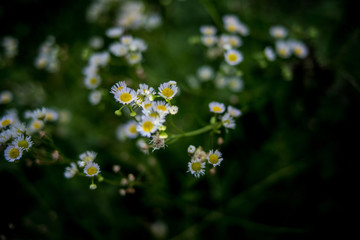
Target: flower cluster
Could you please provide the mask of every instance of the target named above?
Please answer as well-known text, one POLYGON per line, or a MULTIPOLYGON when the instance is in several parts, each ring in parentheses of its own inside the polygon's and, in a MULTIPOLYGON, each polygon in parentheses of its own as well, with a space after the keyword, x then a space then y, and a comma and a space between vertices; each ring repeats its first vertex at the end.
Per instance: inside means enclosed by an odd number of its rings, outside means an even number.
POLYGON ((225 106, 223 103, 215 102, 210 102, 209 105, 210 112, 212 112, 216 114, 224 114, 221 116, 222 115, 217 115, 221 122, 222 123, 220 124, 226 128, 235 129, 236 126, 234 118, 240 117, 242 113, 240 110, 229 105, 227 108, 227 110, 225 113, 225 106))
POLYGON ((0 94, 0 104, 5 104, 10 103, 13 99, 13 95, 11 91, 5 90, 3 91, 1 91, 0 94))
POLYGON ((288 31, 285 27, 280 25, 275 25, 277 26, 272 26, 270 29, 270 35, 276 40, 275 45, 275 52, 272 47, 268 46, 264 49, 264 53, 266 58, 270 61, 274 61, 276 59, 276 55, 280 57, 281 58, 288 58, 292 56, 293 55, 297 57, 302 59, 307 57, 308 55, 308 49, 306 45, 302 42, 294 39, 285 39, 288 35, 288 31))
POLYGON ((29 124, 28 129, 30 133, 38 132, 44 128, 46 122, 53 122, 57 121, 59 116, 58 112, 52 109, 43 107, 32 111, 26 111, 25 113, 25 117, 26 119, 30 119, 30 123, 29 124))
POLYGON ((116 101, 123 106, 115 112, 118 115, 122 115, 121 111, 124 106, 128 107, 131 111, 130 116, 135 117, 135 120, 132 120, 123 125, 118 128, 117 135, 119 139, 132 138, 136 138, 139 134, 144 137, 153 138, 151 143, 155 150, 164 146, 163 139, 167 138, 165 122, 168 114, 175 115, 178 111, 178 107, 171 104, 171 100, 174 98, 178 91, 177 83, 175 81, 171 81, 163 83, 158 87, 158 93, 154 89, 146 84, 139 84, 139 89, 135 90, 127 86, 127 84, 123 81, 112 86, 111 91, 116 101), (157 98, 161 98, 164 100, 154 100, 157 98), (140 114, 140 117, 135 111, 136 109, 140 114))
POLYGON ((220 151, 216 150, 210 150, 209 152, 205 152, 200 145, 197 149, 194 145, 190 145, 187 150, 188 154, 192 157, 191 158, 190 162, 188 162, 188 171, 196 177, 200 177, 200 176, 205 174, 205 167, 206 163, 210 164, 213 167, 220 166, 221 162, 223 161, 222 154, 220 151))
POLYGON ((60 49, 58 45, 56 44, 55 39, 53 36, 48 36, 46 40, 41 45, 39 48, 38 54, 35 60, 35 67, 39 69, 44 69, 51 73, 53 73, 58 72, 60 68, 59 55, 59 51, 60 49))

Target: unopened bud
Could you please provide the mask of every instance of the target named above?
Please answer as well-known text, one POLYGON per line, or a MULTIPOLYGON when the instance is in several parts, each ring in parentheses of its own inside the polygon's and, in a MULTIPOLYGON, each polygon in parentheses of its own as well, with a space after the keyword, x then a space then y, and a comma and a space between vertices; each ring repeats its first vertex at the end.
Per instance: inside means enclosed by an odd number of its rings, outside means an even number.
POLYGON ((165 132, 161 132, 159 135, 160 140, 161 139, 165 139, 168 138, 168 134, 165 132))
POLYGON ((97 185, 93 183, 89 186, 89 189, 94 190, 97 188, 97 185))

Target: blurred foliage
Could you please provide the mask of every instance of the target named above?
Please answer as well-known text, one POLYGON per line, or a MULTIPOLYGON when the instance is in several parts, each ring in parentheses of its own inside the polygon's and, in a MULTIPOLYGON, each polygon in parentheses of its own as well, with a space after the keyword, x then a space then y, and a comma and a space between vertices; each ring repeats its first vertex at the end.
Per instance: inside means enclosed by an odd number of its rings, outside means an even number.
MULTIPOLYGON (((189 159, 186 150, 190 143, 211 150, 217 138, 203 135, 186 138, 148 155, 141 154, 133 141, 119 142, 115 135, 116 126, 126 121, 126 116, 118 117, 113 114, 118 107, 110 94, 106 94, 99 105, 93 107, 88 101, 88 91, 83 85, 82 69, 86 64, 81 54, 93 35, 104 36, 106 29, 112 26, 111 15, 102 22, 91 24, 85 18, 89 0, 69 1, 18 0, 0 2, 0 37, 10 35, 19 39, 19 54, 12 63, 0 69, 0 90, 11 89, 16 97, 7 108, 16 108, 19 112, 44 106, 69 111, 71 119, 70 123, 48 126, 55 143, 63 154, 75 159, 79 153, 91 149, 97 152, 102 171, 111 173, 113 164, 119 164, 123 173, 132 173, 145 182, 136 188, 136 193, 120 196, 118 187, 101 182, 95 191, 88 190, 89 180, 84 178, 64 179, 63 174, 65 165, 29 165, 25 160, 13 165, 1 158, 0 169, 2 196, 0 227, 0 239, 259 239, 303 239, 348 236, 355 227, 348 214, 354 201, 352 184, 355 180, 353 160, 357 142, 350 139, 357 133, 359 118, 354 108, 359 106, 360 92, 358 47, 360 30, 357 9, 352 1, 325 0, 296 2, 280 0, 267 1, 233 0, 179 0, 143 1, 162 15, 163 23, 160 28, 151 31, 134 31, 134 35, 143 38, 148 45, 143 66, 149 85, 156 87, 164 81, 177 80, 182 93, 176 100, 180 112, 172 118, 178 127, 185 130, 193 130, 204 126, 210 117, 207 104, 212 101, 234 102, 243 112, 235 130, 223 135, 225 143, 222 147, 224 161, 215 174, 196 179, 186 172, 189 159), (226 14, 235 14, 248 25, 251 32, 241 49, 246 60, 239 67, 244 74, 245 90, 235 94, 222 89, 211 93, 211 86, 205 85, 199 90, 190 89, 185 79, 196 72, 199 66, 207 64, 218 70, 218 62, 210 62, 204 58, 204 48, 198 44, 190 44, 189 39, 199 34, 199 26, 206 24, 221 25, 221 17, 226 14), (270 62, 264 69, 260 67, 255 55, 272 41, 268 33, 269 26, 281 24, 287 27, 291 33, 305 41, 310 51, 309 57, 289 65, 270 62), (55 75, 36 69, 33 64, 39 45, 52 34, 61 48, 61 71, 55 75), (282 67, 287 69, 293 78, 285 80, 282 74, 282 67), (164 236, 152 233, 154 229, 166 229, 164 236)), ((108 66, 109 76, 103 78, 102 86, 107 93, 114 82, 134 77, 136 71, 108 66)), ((0 114, 4 113, 5 107, 1 105, 0 114)))

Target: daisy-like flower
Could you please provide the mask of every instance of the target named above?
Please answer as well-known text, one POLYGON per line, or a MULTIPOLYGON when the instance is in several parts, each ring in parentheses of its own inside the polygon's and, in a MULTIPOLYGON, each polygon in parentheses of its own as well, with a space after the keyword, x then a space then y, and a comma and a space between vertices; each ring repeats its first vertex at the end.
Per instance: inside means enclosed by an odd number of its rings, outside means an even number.
POLYGON ((212 35, 205 35, 201 37, 201 41, 203 44, 204 45, 208 47, 214 46, 217 42, 217 40, 218 40, 216 36, 212 35))
POLYGON ((128 52, 128 46, 124 44, 120 43, 114 43, 109 46, 109 48, 110 52, 116 56, 120 57, 125 56, 128 52))
POLYGON ((152 111, 152 107, 154 102, 150 101, 151 100, 147 100, 143 102, 142 101, 141 107, 142 105, 143 111, 144 114, 149 113, 152 111))
POLYGON ((97 155, 97 153, 93 151, 87 151, 79 155, 79 157, 81 161, 78 161, 78 165, 81 167, 83 167, 87 164, 93 162, 97 155))
POLYGON ((264 50, 265 57, 270 61, 274 61, 276 57, 275 53, 273 49, 271 47, 267 46, 264 50))
POLYGON ((147 96, 154 95, 155 93, 155 91, 153 87, 148 88, 150 87, 146 84, 139 84, 139 89, 137 90, 137 94, 139 94, 143 96, 147 96))
POLYGON ((22 136, 18 136, 12 143, 12 145, 16 146, 23 149, 23 150, 27 151, 32 147, 33 143, 30 136, 25 137, 24 135, 20 135, 22 136))
POLYGON ((153 104, 153 109, 155 109, 155 111, 159 113, 161 116, 166 115, 169 113, 169 106, 170 108, 169 104, 168 104, 164 101, 154 101, 153 104))
POLYGON ((112 86, 111 90, 110 92, 115 95, 116 93, 120 91, 124 88, 128 86, 126 85, 125 81, 121 81, 112 86))
POLYGON ((23 153, 23 149, 20 147, 14 145, 10 145, 5 149, 4 153, 5 159, 10 162, 15 162, 13 161, 18 160, 22 157, 23 153))
POLYGON ((207 159, 209 163, 213 165, 214 167, 219 166, 223 159, 221 156, 222 156, 222 153, 217 150, 213 151, 215 150, 210 150, 208 156, 207 154, 207 159))
POLYGON ((58 112, 52 109, 46 109, 46 111, 44 119, 46 121, 50 121, 52 122, 57 121, 57 120, 59 116, 58 112))
POLYGON ((89 60, 90 65, 102 66, 106 66, 108 63, 110 59, 110 56, 108 52, 106 51, 102 52, 92 54, 89 60))
POLYGON ((122 43, 128 45, 133 41, 133 40, 132 36, 128 35, 123 35, 125 36, 122 36, 120 40, 121 42, 122 43))
POLYGON ((213 26, 209 25, 205 25, 200 27, 200 32, 204 35, 215 35, 217 31, 217 29, 213 26))
POLYGON ((14 117, 10 115, 7 115, 3 116, 0 120, 0 129, 3 128, 5 128, 13 124, 15 121, 14 117))
POLYGON ((85 77, 84 81, 84 85, 89 89, 93 89, 97 88, 100 84, 101 83, 101 79, 99 75, 95 74, 97 75, 89 75, 85 77))
POLYGON ((243 87, 243 80, 239 77, 236 76, 228 78, 228 83, 227 83, 230 90, 234 92, 238 92, 242 91, 243 87))
POLYGON ((138 63, 141 62, 142 58, 142 56, 141 52, 131 52, 127 54, 126 57, 127 60, 130 65, 133 65, 138 63))
POLYGON ((7 36, 3 38, 2 45, 4 48, 5 52, 5 56, 8 58, 12 58, 16 56, 18 52, 18 40, 16 38, 9 36, 7 36))
POLYGON ((8 130, 5 130, 0 133, 0 143, 5 143, 11 139, 13 137, 12 132, 9 128, 8 130))
POLYGON ((196 147, 193 145, 189 145, 188 149, 187 150, 188 153, 191 154, 195 153, 196 147))
POLYGON ((287 29, 283 26, 277 25, 276 26, 272 26, 269 31, 271 36, 277 39, 282 39, 286 37, 288 32, 287 33, 287 29))
POLYGON ((207 81, 211 80, 214 76, 214 70, 209 66, 204 66, 200 67, 197 71, 197 74, 198 78, 202 81, 207 81))
POLYGON ((121 91, 116 92, 114 96, 117 102, 124 104, 129 104, 133 102, 136 98, 137 94, 136 93, 133 89, 126 87, 120 90, 121 91))
POLYGON ((146 50, 147 49, 147 45, 144 40, 137 38, 135 38, 129 45, 129 49, 132 51, 138 51, 142 52, 146 50))
POLYGON ((94 162, 90 162, 86 164, 86 167, 85 165, 83 172, 87 175, 85 176, 92 177, 98 175, 100 173, 100 169, 98 164, 94 162))
POLYGON ((77 172, 78 174, 78 169, 75 163, 70 163, 70 166, 69 166, 65 168, 64 177, 67 178, 71 178, 75 176, 76 174, 77 172))
POLYGON ((195 176, 197 178, 201 177, 200 176, 205 174, 205 162, 201 162, 201 161, 196 159, 192 159, 188 164, 188 171, 186 172, 189 172, 195 176))
POLYGON ((22 135, 25 134, 26 130, 26 128, 25 124, 18 121, 11 125, 11 126, 9 130, 11 131, 11 135, 14 137, 17 137, 22 135))
POLYGON ((93 90, 89 95, 89 102, 93 105, 97 105, 101 100, 101 92, 97 90, 93 90))
POLYGON ((34 120, 30 123, 30 124, 29 128, 31 132, 37 132, 41 130, 44 126, 44 122, 41 120, 36 119, 34 120))
POLYGON ((210 112, 212 112, 220 114, 224 112, 225 110, 225 105, 223 103, 215 102, 210 102, 209 104, 210 112))
POLYGON ((110 38, 117 38, 121 36, 124 31, 124 29, 120 27, 111 27, 113 28, 109 28, 106 32, 106 36, 110 38))
POLYGON ((143 116, 141 121, 138 124, 136 129, 142 136, 147 137, 151 137, 151 134, 155 132, 158 128, 158 126, 155 122, 155 119, 151 117, 145 116, 143 116))
POLYGON ((89 46, 94 49, 96 50, 102 48, 104 44, 104 41, 102 37, 98 36, 94 36, 90 38, 89 42, 89 46))
POLYGON ((130 120, 130 121, 126 123, 123 127, 124 128, 124 132, 126 136, 127 137, 131 139, 133 139, 137 137, 139 135, 137 131, 137 122, 133 120, 130 120))
POLYGON ((296 56, 303 59, 303 58, 307 57, 308 53, 308 49, 305 44, 299 41, 294 40, 290 40, 292 41, 289 41, 290 48, 291 48, 295 56, 296 56))
POLYGON ((9 91, 4 91, 0 92, 0 104, 6 104, 11 102, 13 98, 13 94, 9 91))
POLYGON ((178 88, 175 81, 174 80, 175 84, 171 84, 171 80, 170 82, 163 83, 159 86, 158 91, 159 89, 159 95, 166 99, 166 100, 170 100, 177 94, 178 90, 178 88))
POLYGON ((227 112, 228 112, 230 116, 234 117, 238 117, 243 113, 238 109, 229 105, 227 108, 227 112))
POLYGON ((221 121, 222 123, 225 128, 228 128, 235 129, 236 125, 234 120, 230 115, 229 113, 226 113, 222 116, 221 121))
POLYGON ((276 51, 279 56, 283 58, 287 58, 291 56, 291 49, 288 43, 283 41, 277 41, 276 44, 276 51))
POLYGON ((236 65, 243 61, 243 56, 241 52, 235 49, 231 49, 224 53, 225 61, 230 65, 236 65))

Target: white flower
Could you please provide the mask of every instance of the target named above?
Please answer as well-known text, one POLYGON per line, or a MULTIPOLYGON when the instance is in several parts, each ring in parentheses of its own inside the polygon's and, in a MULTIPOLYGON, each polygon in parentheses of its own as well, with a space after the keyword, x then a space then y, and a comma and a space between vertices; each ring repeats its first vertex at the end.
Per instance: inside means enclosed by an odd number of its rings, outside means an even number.
POLYGON ((151 117, 145 116, 143 116, 141 121, 139 122, 137 126, 137 130, 142 136, 146 137, 150 137, 152 133, 153 133, 157 130, 158 126, 155 122, 155 119, 151 117))
POLYGON ((275 53, 273 49, 271 47, 267 46, 264 50, 264 53, 266 57, 269 61, 274 61, 276 57, 275 53))
POLYGON ((291 56, 291 49, 288 43, 284 41, 277 41, 276 44, 276 51, 279 56, 283 58, 287 58, 291 56))
POLYGON ((137 94, 139 94, 143 96, 147 96, 154 95, 155 93, 155 91, 153 87, 148 88, 150 87, 146 84, 139 84, 139 89, 137 90, 137 94))
POLYGON ((204 35, 215 35, 217 31, 217 29, 213 26, 209 25, 205 25, 200 27, 200 32, 204 35))
POLYGON ((116 92, 114 96, 117 102, 124 104, 129 104, 133 102, 136 98, 136 93, 133 89, 126 87, 124 87, 124 88, 117 92, 116 92))
POLYGON ((243 113, 238 109, 229 105, 227 108, 227 112, 228 112, 230 116, 234 117, 238 117, 243 113))
POLYGON ((127 60, 130 65, 133 65, 138 63, 141 62, 142 58, 142 56, 141 52, 131 52, 127 54, 126 57, 127 60))
POLYGON ((99 75, 95 74, 97 75, 89 75, 85 77, 84 81, 84 85, 89 89, 93 89, 97 88, 100 84, 101 83, 101 79, 99 75))
POLYGON ((92 54, 89 60, 90 65, 102 66, 106 66, 108 63, 110 59, 110 56, 108 52, 106 50, 105 52, 101 52, 92 54))
POLYGON ((121 36, 124 31, 124 29, 120 27, 111 27, 113 28, 109 28, 106 32, 106 36, 110 38, 117 38, 121 36))
POLYGON ((128 46, 124 44, 120 43, 114 43, 109 46, 109 48, 110 52, 116 56, 120 57, 125 56, 128 52, 128 46))
POLYGON ((209 163, 213 165, 214 167, 219 166, 223 159, 221 156, 222 156, 222 153, 217 150, 213 151, 215 150, 210 150, 208 156, 207 154, 207 159, 209 163))
POLYGON ((15 123, 11 125, 10 130, 13 137, 16 137, 22 135, 26 133, 26 128, 25 124, 18 121, 16 122, 15 123))
POLYGON ((12 132, 9 128, 8 130, 5 130, 0 133, 0 143, 5 143, 10 140, 13 136, 12 132))
POLYGON ((97 36, 94 36, 90 38, 89 42, 89 46, 94 49, 99 49, 103 47, 104 43, 103 39, 101 37, 97 36))
POLYGON ((83 171, 86 175, 86 176, 90 177, 98 175, 100 173, 100 169, 98 164, 94 162, 90 162, 85 165, 87 166, 85 166, 83 171))
POLYGON ((188 149, 187 150, 188 153, 191 154, 195 153, 196 147, 193 145, 189 145, 188 149))
POLYGON ((224 53, 225 61, 230 65, 236 65, 243 61, 243 56, 240 51, 233 49, 231 49, 224 53))
POLYGON ((36 132, 41 130, 44 126, 44 122, 42 120, 34 119, 31 123, 30 121, 30 125, 29 128, 31 132, 36 132))
POLYGON ((131 43, 129 45, 129 49, 132 51, 138 51, 142 52, 146 50, 147 48, 147 46, 144 40, 138 38, 134 38, 136 39, 133 39, 131 43))
POLYGON ((174 105, 172 106, 170 106, 169 111, 170 114, 174 115, 178 113, 178 107, 174 105))
POLYGON ((211 80, 214 76, 214 70, 209 66, 204 66, 200 67, 197 71, 197 74, 198 78, 202 81, 207 81, 211 80))
POLYGON ((153 109, 152 110, 153 102, 149 100, 145 100, 147 101, 142 102, 141 106, 143 109, 143 113, 146 114, 150 113, 153 109))
POLYGON ((7 36, 3 38, 2 44, 4 48, 5 52, 5 56, 8 58, 12 58, 16 56, 18 52, 18 40, 16 38, 9 36, 7 36))
POLYGON ((231 77, 227 79, 228 83, 227 83, 229 87, 230 90, 234 92, 238 92, 242 91, 243 87, 243 80, 239 77, 233 76, 235 77, 231 77))
POLYGON ((161 116, 166 115, 169 113, 169 108, 170 108, 169 104, 168 104, 164 101, 154 101, 152 106, 154 110, 160 114, 161 116))
POLYGON ((199 177, 205 174, 205 162, 201 162, 201 161, 196 159, 192 159, 188 164, 188 171, 186 172, 189 172, 194 175, 194 176, 198 178, 199 177))
POLYGON ((292 41, 289 41, 290 48, 291 48, 295 56, 296 55, 298 57, 303 59, 304 58, 308 56, 308 50, 307 46, 303 43, 299 41, 294 40, 290 40, 292 41))
POLYGON ((46 121, 50 121, 52 122, 57 121, 59 114, 58 116, 58 112, 52 109, 48 109, 50 108, 46 109, 44 120, 46 121))
POLYGON ((277 39, 282 39, 286 37, 288 32, 287 33, 287 29, 285 27, 278 25, 274 26, 272 26, 269 31, 271 36, 277 39))
POLYGON ((14 116, 8 115, 3 116, 0 120, 0 129, 3 128, 5 128, 11 125, 15 122, 15 120, 14 116))
POLYGON ((23 150, 27 151, 32 147, 33 143, 30 136, 25 137, 24 135, 21 135, 19 136, 13 141, 11 145, 13 145, 23 149, 23 150))
POLYGON ((75 176, 76 174, 77 172, 78 174, 78 169, 75 163, 70 163, 70 166, 69 166, 65 168, 64 177, 67 178, 71 178, 75 176))
POLYGON ((0 104, 5 104, 10 103, 13 99, 13 94, 9 91, 1 91, 0 94, 0 104))
POLYGON ((222 123, 225 128, 228 128, 235 129, 236 125, 234 120, 230 115, 229 113, 226 113, 222 116, 221 121, 222 123))
POLYGON ((137 131, 137 122, 133 120, 130 120, 130 121, 126 123, 123 127, 124 130, 123 130, 126 136, 127 137, 131 139, 133 139, 137 137, 139 135, 137 131))
POLYGON ((97 90, 93 90, 89 95, 89 102, 93 105, 97 105, 101 100, 101 92, 97 90))
POLYGON ((121 81, 112 86, 111 90, 110 92, 115 95, 116 93, 120 91, 124 88, 128 86, 126 85, 125 81, 121 81))
POLYGON ((20 147, 14 145, 10 145, 5 149, 4 153, 5 159, 10 162, 14 162, 16 160, 20 159, 22 157, 23 153, 23 149, 20 147))
POLYGON ((210 47, 216 44, 217 42, 217 37, 212 35, 206 35, 201 37, 201 41, 205 46, 210 47))
POLYGON ((79 155, 79 157, 81 161, 78 161, 78 165, 81 167, 83 167, 87 164, 91 162, 93 162, 97 155, 97 153, 93 151, 87 151, 79 155))
POLYGON ((178 88, 175 81, 175 84, 171 84, 170 82, 166 82, 161 84, 158 89, 159 91, 159 95, 168 100, 170 100, 176 95, 178 91, 178 88))
POLYGON ((224 112, 225 110, 225 105, 223 103, 215 102, 210 102, 209 104, 210 112, 218 113, 220 114, 224 112))
POLYGON ((132 36, 128 35, 124 35, 123 37, 122 35, 120 42, 121 40, 121 43, 128 45, 133 41, 133 40, 132 36))

